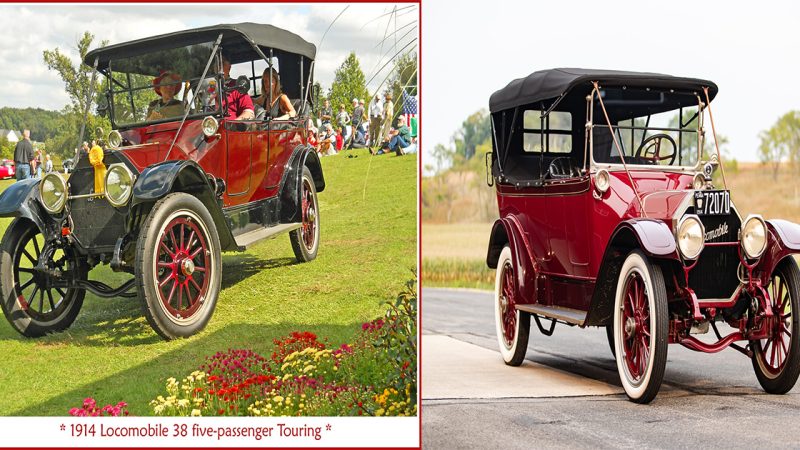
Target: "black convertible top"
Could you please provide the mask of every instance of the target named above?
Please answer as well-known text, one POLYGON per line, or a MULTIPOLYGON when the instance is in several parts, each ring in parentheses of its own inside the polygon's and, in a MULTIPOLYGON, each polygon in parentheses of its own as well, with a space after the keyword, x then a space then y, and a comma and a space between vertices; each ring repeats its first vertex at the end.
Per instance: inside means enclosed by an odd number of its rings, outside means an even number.
POLYGON ((655 73, 608 70, 598 70, 574 68, 559 68, 534 72, 526 77, 513 80, 505 87, 493 93, 490 98, 489 106, 492 113, 558 97, 571 91, 575 88, 584 85, 585 89, 581 89, 580 95, 586 95, 591 88, 591 81, 598 81, 601 87, 608 86, 621 86, 661 88, 693 91, 697 90, 702 97, 702 87, 709 87, 709 98, 713 100, 718 90, 716 84, 708 80, 680 77, 655 73))
POLYGON ((223 35, 222 46, 230 60, 234 64, 254 59, 251 44, 301 55, 313 60, 316 53, 316 47, 295 34, 268 24, 247 23, 223 24, 175 32, 136 40, 100 48, 90 51, 84 59, 85 64, 93 66, 95 57, 99 57, 98 66, 99 71, 106 69, 110 58, 122 58, 144 54, 160 50, 214 41, 221 32, 223 35))

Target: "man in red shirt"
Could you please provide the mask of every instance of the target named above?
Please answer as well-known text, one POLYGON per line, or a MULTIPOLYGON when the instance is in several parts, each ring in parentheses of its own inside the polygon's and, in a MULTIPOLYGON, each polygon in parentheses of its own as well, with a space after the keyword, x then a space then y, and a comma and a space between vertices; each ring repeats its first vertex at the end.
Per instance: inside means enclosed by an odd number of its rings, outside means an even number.
MULTIPOLYGON (((236 90, 232 90, 226 95, 227 111, 227 119, 232 120, 251 120, 255 118, 254 107, 251 97, 246 93, 243 94, 236 90)), ((235 80, 231 79, 230 75, 231 63, 224 54, 222 57, 223 71, 225 78, 225 84, 228 88, 235 80)))

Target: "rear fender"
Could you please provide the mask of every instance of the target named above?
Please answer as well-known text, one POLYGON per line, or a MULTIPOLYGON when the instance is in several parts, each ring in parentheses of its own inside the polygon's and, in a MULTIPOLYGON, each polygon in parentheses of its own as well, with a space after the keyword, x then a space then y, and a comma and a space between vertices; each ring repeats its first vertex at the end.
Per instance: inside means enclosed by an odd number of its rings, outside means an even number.
POLYGON ((216 196, 217 187, 196 162, 189 160, 181 160, 179 161, 168 161, 150 166, 143 171, 135 181, 131 203, 131 208, 137 205, 151 204, 173 192, 186 192, 198 198, 207 208, 213 219, 220 238, 220 243, 223 250, 237 250, 233 235, 222 211, 221 200, 216 196))
POLYGON ((537 298, 537 278, 538 270, 518 223, 512 215, 495 221, 491 232, 486 262, 488 267, 496 269, 500 254, 506 245, 510 246, 517 288, 522 304, 535 302, 537 298))
POLYGON ((308 167, 314 181, 315 187, 317 192, 322 192, 325 188, 325 183, 319 157, 313 148, 302 145, 295 148, 287 163, 281 183, 280 196, 280 223, 296 223, 302 221, 300 203, 303 167, 308 167))
POLYGON ((612 322, 617 284, 622 264, 629 253, 636 249, 640 249, 649 257, 659 264, 670 265, 674 262, 680 262, 674 237, 668 226, 660 220, 648 219, 630 219, 619 224, 608 243, 598 273, 590 307, 586 319, 586 326, 604 326, 612 322))

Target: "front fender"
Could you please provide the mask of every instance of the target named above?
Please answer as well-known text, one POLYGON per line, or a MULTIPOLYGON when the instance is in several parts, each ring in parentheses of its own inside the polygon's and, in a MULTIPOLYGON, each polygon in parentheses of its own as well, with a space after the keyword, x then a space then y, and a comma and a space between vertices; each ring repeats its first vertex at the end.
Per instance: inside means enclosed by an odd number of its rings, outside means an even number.
POLYGON ((790 250, 796 251, 800 251, 800 225, 783 219, 772 219, 765 222, 774 230, 783 246, 790 250))
POLYGON ((645 251, 649 256, 664 257, 674 256, 677 257, 677 251, 676 242, 672 232, 668 226, 662 221, 653 219, 631 219, 623 222, 619 225, 612 236, 611 242, 612 244, 623 228, 627 228, 631 230, 636 238, 641 249, 645 251))
POLYGON ((538 268, 533 257, 518 223, 514 217, 510 216, 496 220, 492 228, 486 260, 488 267, 496 269, 498 260, 504 246, 508 244, 511 250, 517 289, 521 299, 520 303, 533 303, 537 301, 537 280, 538 268))
POLYGON ((216 186, 213 185, 200 166, 192 160, 177 160, 164 162, 150 166, 140 174, 134 185, 131 203, 131 207, 140 204, 154 202, 173 192, 187 192, 197 197, 207 208, 213 219, 219 235, 222 250, 236 250, 237 248, 231 229, 222 211, 222 206, 216 194, 216 186))
POLYGON ((28 179, 15 182, 0 194, 0 217, 23 217, 29 219, 35 223, 41 231, 44 229, 44 219, 43 214, 46 214, 39 203, 38 196, 40 179, 28 179))

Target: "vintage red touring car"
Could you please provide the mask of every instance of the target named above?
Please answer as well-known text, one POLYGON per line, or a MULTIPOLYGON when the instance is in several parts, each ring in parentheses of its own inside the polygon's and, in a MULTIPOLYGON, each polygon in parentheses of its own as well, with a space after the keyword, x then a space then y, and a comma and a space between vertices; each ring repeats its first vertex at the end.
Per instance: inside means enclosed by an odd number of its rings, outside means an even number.
POLYGON ((265 238, 288 232, 298 261, 311 261, 318 254, 320 234, 317 195, 325 186, 319 159, 307 140, 307 124, 316 46, 285 30, 268 25, 242 23, 192 29, 100 48, 88 53, 83 62, 104 76, 107 89, 98 101, 99 109, 110 117, 113 128, 108 136, 95 136, 103 146, 81 156, 68 180, 58 173, 16 183, 0 194, 0 217, 15 216, 0 245, 0 289, 3 312, 16 330, 29 337, 65 329, 75 320, 87 290, 101 297, 139 297, 149 323, 165 339, 189 336, 204 328, 214 311, 221 285, 221 252, 241 250, 265 238), (113 270, 135 275, 117 288, 89 278, 88 271, 99 264, 109 264, 113 270), (276 106, 280 91, 288 96, 294 115, 276 106), (232 81, 229 77, 230 68, 245 74, 232 81), (249 96, 260 96, 259 105, 252 106, 249 96))
POLYGON ((647 403, 657 395, 664 373, 669 342, 710 354, 730 347, 750 357, 757 378, 765 392, 782 394, 792 389, 800 372, 800 329, 795 311, 800 300, 800 273, 792 254, 800 252, 800 225, 783 220, 766 220, 755 214, 742 218, 731 199, 717 147, 705 139, 715 134, 711 103, 719 89, 710 81, 651 73, 574 69, 543 70, 513 81, 490 97, 493 149, 487 158, 487 182, 495 185, 500 216, 492 229, 487 257, 488 266, 496 269, 495 309, 497 335, 502 356, 508 365, 520 365, 526 355, 531 317, 544 335, 551 335, 556 323, 605 327, 624 389, 631 401, 647 403), (697 339, 711 328, 714 339, 697 339))

